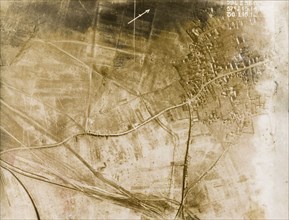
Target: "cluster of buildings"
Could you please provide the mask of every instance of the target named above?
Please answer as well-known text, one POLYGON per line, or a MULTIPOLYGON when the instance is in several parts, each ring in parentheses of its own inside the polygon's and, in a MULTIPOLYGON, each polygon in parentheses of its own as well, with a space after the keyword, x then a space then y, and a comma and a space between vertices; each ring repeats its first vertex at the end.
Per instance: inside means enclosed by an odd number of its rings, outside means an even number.
POLYGON ((252 48, 251 36, 248 37, 251 41, 247 41, 247 36, 244 34, 243 27, 245 27, 257 25, 258 17, 237 19, 221 17, 221 18, 211 17, 203 28, 199 20, 191 22, 190 26, 186 31, 192 42, 189 44, 189 52, 186 57, 175 64, 177 70, 181 79, 180 81, 190 98, 194 98, 197 106, 205 104, 208 96, 212 96, 216 101, 216 86, 223 88, 222 95, 229 96, 232 102, 238 96, 235 90, 227 91, 226 87, 232 87, 230 84, 230 78, 239 77, 246 82, 256 82, 258 76, 261 72, 258 66, 260 63, 266 60, 269 56, 262 55, 252 48))

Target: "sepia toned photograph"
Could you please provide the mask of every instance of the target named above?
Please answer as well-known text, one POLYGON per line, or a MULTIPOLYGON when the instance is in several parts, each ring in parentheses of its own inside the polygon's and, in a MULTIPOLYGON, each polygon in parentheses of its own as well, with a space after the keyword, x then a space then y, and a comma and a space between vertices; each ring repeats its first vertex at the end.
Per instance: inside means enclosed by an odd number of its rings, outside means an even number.
POLYGON ((289 220, 288 167, 289 158, 288 145, 288 49, 289 1, 285 0, 0 0, 0 80, 1 84, 0 127, 0 220, 9 220, 193 220, 289 220))

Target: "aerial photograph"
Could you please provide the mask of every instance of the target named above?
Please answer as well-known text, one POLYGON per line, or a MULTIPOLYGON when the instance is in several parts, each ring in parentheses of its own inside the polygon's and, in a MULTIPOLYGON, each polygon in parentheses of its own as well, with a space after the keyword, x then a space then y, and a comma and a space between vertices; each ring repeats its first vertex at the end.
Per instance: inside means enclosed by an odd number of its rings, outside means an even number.
POLYGON ((0 97, 0 220, 120 220, 289 220, 288 167, 289 158, 288 147, 288 49, 289 1, 285 0, 0 0, 0 97))

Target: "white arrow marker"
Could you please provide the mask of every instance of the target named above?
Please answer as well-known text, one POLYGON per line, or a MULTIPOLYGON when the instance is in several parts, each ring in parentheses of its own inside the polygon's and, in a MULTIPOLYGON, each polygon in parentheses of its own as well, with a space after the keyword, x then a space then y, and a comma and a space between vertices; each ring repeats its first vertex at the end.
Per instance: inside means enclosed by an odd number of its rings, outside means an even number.
POLYGON ((127 23, 130 24, 131 23, 137 19, 145 14, 150 12, 150 9, 147 9, 146 11, 141 14, 140 14, 136 17, 127 23))

